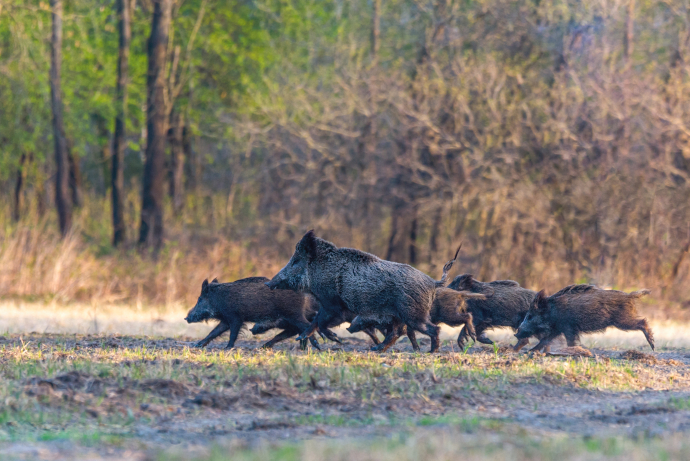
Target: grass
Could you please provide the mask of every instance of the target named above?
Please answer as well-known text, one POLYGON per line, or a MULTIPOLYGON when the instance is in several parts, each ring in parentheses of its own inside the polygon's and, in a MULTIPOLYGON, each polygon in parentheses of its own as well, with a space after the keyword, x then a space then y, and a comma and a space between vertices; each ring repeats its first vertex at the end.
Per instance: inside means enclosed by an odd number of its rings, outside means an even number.
MULTIPOLYGON (((333 435, 342 431, 362 437, 351 446, 330 442, 273 443, 262 447, 239 447, 235 459, 320 459, 324 458, 391 459, 396 452, 403 460, 417 456, 444 459, 456 449, 471 459, 484 452, 499 458, 526 459, 538 452, 536 459, 552 459, 560 449, 572 449, 572 453, 608 453, 607 442, 578 441, 546 442, 533 433, 527 433, 506 416, 507 409, 520 405, 536 413, 545 410, 528 395, 546 389, 567 394, 582 388, 607 395, 652 390, 687 390, 689 375, 677 367, 608 358, 590 359, 518 355, 487 347, 432 355, 402 352, 379 354, 356 351, 364 344, 348 339, 343 350, 304 351, 288 349, 266 350, 255 348, 260 342, 243 342, 250 349, 191 349, 182 340, 128 336, 4 334, 0 340, 0 443, 71 443, 80 447, 128 447, 137 443, 151 443, 163 450, 173 440, 207 444, 226 443, 209 435, 218 431, 242 437, 255 431, 293 432, 307 438, 315 429, 333 435), (367 438, 401 433, 407 436, 382 442, 367 438), (444 438, 449 430, 463 435, 458 440, 444 438), (440 438, 440 446, 431 446, 428 438, 440 438)), ((665 405, 673 411, 690 410, 687 398, 673 398, 665 405)), ((206 451, 200 459, 223 459, 223 448, 206 451)), ((623 455, 629 452, 628 442, 615 442, 623 455)))
MULTIPOLYGON (((336 441, 324 440, 293 443, 271 444, 267 443, 249 448, 240 446, 214 446, 208 454, 191 459, 198 461, 234 460, 257 461, 277 459, 288 461, 326 459, 334 461, 346 460, 407 461, 424 459, 449 460, 461 458, 471 460, 583 460, 616 459, 633 461, 644 460, 686 459, 690 454, 690 443, 679 435, 660 440, 635 440, 620 438, 609 438, 597 439, 578 437, 535 437, 513 432, 495 434, 490 431, 482 434, 468 433, 459 428, 440 433, 425 431, 400 434, 387 439, 359 441, 348 440, 336 441)), ((158 459, 174 460, 189 459, 166 450, 158 459)))

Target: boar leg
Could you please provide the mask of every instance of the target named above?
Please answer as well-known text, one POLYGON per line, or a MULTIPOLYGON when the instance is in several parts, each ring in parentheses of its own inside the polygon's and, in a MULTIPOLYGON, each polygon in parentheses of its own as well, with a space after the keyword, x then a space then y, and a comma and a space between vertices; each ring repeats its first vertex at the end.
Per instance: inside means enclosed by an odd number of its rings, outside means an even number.
POLYGON ((404 325, 399 320, 394 318, 391 325, 387 335, 383 342, 377 345, 371 347, 370 350, 384 352, 390 347, 397 342, 398 338, 403 334, 403 329, 404 325))
POLYGON ((363 328, 362 332, 369 336, 374 344, 375 345, 381 344, 380 343, 380 342, 377 336, 376 337, 375 329, 371 327, 369 327, 364 329, 363 328))
POLYGON ((622 330, 627 331, 639 330, 643 332, 652 350, 655 350, 655 346, 653 332, 648 323, 646 319, 634 318, 629 319, 625 319, 621 321, 615 323, 614 326, 622 330))
POLYGON ((553 335, 549 335, 542 338, 536 346, 529 351, 531 352, 535 352, 544 350, 544 351, 548 352, 550 349, 550 343, 559 335, 557 334, 553 335))
POLYGON ((440 332, 440 328, 429 321, 425 322, 421 322, 410 319, 407 323, 407 328, 416 330, 429 336, 431 340, 431 345, 430 354, 438 351, 440 344, 439 336, 440 332))
POLYGON ((492 324, 492 319, 488 318, 483 321, 475 326, 477 338, 474 340, 484 344, 493 345, 494 341, 487 337, 485 333, 486 330, 491 328, 492 324))
MULTIPOLYGON (((296 335, 298 335, 301 330, 293 326, 288 326, 285 330, 278 334, 270 340, 265 343, 262 347, 268 349, 273 347, 277 343, 296 335)), ((320 350, 318 343, 315 338, 312 336, 308 338, 311 343, 316 349, 320 350)), ((300 346, 302 350, 306 349, 307 340, 305 340, 300 342, 300 346)))
MULTIPOLYGON (((329 333, 327 333, 328 329, 328 325, 331 321, 337 314, 327 311, 322 305, 322 307, 312 321, 308 328, 301 333, 296 340, 301 341, 313 335, 316 330, 319 329, 321 333, 325 334, 328 338, 329 333)), ((337 337, 334 333, 330 332, 330 335, 337 337)))
POLYGON ((230 326, 230 338, 227 345, 225 349, 232 349, 234 346, 238 336, 243 323, 244 322, 238 321, 234 321, 230 326))
POLYGON ((579 344, 579 336, 576 332, 569 330, 566 331, 564 331, 564 335, 566 339, 567 345, 569 347, 573 347, 579 344))
POLYGON ((458 337, 457 341, 458 347, 462 350, 464 350, 466 343, 467 345, 469 335, 466 326, 463 326, 463 327, 458 337))
POLYGON ((407 335, 410 342, 412 346, 414 351, 416 352, 420 351, 420 347, 416 339, 416 335, 414 331, 414 330, 407 328, 407 335))
POLYGON ((463 331, 466 330, 468 335, 475 341, 479 339, 473 323, 472 313, 463 313, 459 314, 457 319, 459 322, 457 323, 464 323, 464 327, 463 331))
POLYGON ((291 326, 284 330, 262 345, 262 348, 270 349, 277 343, 296 335, 299 334, 299 330, 291 326))
POLYGON ((524 339, 519 339, 517 343, 513 348, 513 349, 515 352, 519 352, 522 348, 529 344, 529 338, 522 338, 524 339))
POLYGON ((206 338, 195 343, 193 346, 202 348, 209 344, 213 340, 229 329, 230 327, 228 324, 221 320, 221 322, 208 334, 206 338))

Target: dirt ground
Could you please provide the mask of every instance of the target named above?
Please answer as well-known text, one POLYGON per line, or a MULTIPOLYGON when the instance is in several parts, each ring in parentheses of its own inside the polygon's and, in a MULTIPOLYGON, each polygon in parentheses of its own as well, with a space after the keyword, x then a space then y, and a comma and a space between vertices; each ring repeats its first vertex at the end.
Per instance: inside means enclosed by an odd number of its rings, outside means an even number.
MULTIPOLYGON (((0 394, 4 406, 0 418, 0 459, 163 459, 172 450, 184 459, 210 456, 211 447, 231 445, 250 451, 257 445, 317 439, 377 439, 402 433, 432 430, 510 434, 516 431, 530 437, 578 437, 582 439, 620 437, 636 439, 661 438, 679 434, 690 437, 690 348, 665 348, 656 352, 622 348, 592 349, 595 357, 557 357, 514 353, 507 347, 474 346, 462 353, 448 340, 439 354, 414 354, 406 338, 386 354, 367 353, 369 342, 356 338, 343 338, 343 344, 325 343, 322 351, 300 351, 293 341, 284 341, 271 352, 259 348, 266 338, 243 338, 234 351, 224 351, 224 341, 217 340, 205 352, 190 348, 193 338, 163 339, 109 335, 66 335, 32 334, 0 336, 0 371, 5 375, 0 394)), ((428 349, 428 340, 421 340, 422 348, 428 349)))

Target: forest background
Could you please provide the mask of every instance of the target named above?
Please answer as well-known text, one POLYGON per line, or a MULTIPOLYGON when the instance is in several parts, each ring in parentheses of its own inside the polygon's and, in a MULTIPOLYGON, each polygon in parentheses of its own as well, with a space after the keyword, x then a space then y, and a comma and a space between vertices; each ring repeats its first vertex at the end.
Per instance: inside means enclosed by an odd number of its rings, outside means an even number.
POLYGON ((676 316, 689 311, 690 185, 690 5, 684 0, 437 0, 113 0, 0 0, 0 294, 5 298, 152 305, 193 304, 203 278, 220 277, 224 282, 251 275, 271 276, 287 261, 297 240, 311 227, 327 240, 415 266, 436 278, 460 241, 464 242, 457 270, 484 280, 511 278, 530 288, 554 291, 571 283, 592 283, 621 289, 652 288, 655 305, 676 316))

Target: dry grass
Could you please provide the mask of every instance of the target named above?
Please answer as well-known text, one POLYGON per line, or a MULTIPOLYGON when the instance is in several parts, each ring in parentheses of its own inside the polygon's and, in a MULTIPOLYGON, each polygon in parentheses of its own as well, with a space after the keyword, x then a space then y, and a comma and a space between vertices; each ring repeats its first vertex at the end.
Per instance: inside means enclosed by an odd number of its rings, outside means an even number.
MULTIPOLYGON (((73 231, 62 241, 59 237, 53 212, 40 219, 34 209, 30 210, 21 222, 0 228, 0 293, 2 297, 27 302, 108 306, 135 305, 137 310, 152 310, 159 312, 181 311, 194 305, 204 278, 219 277, 222 282, 250 276, 271 276, 279 270, 290 255, 298 234, 283 233, 270 241, 261 240, 260 234, 247 236, 238 241, 232 240, 218 222, 236 223, 241 234, 241 219, 221 207, 208 209, 210 216, 194 217, 200 210, 190 209, 179 221, 172 220, 167 228, 168 244, 158 255, 143 253, 133 246, 116 250, 111 247, 109 202, 103 198, 87 197, 86 204, 77 214, 73 231)), ((450 275, 466 272, 482 273, 491 260, 488 278, 511 278, 522 280, 525 287, 537 289, 547 286, 553 290, 570 283, 587 281, 579 274, 574 281, 569 270, 563 270, 564 263, 547 255, 533 255, 533 263, 528 271, 520 260, 512 258, 505 259, 490 251, 483 251, 478 259, 474 256, 463 258, 450 275)), ((601 278, 619 280, 627 285, 614 288, 633 290, 644 286, 653 288, 653 296, 641 299, 641 309, 647 315, 659 320, 670 317, 687 318, 684 294, 681 284, 661 289, 665 279, 641 280, 634 267, 622 258, 615 277, 610 268, 602 268, 608 275, 601 278)), ((441 264, 451 256, 440 251, 430 262, 417 266, 435 277, 439 277, 441 264)), ((128 220, 136 229, 138 196, 130 192, 128 220)), ((385 254, 385 244, 374 248, 379 255, 385 254)), ((4 220, 7 207, 0 207, 0 220, 4 220)), ((348 246, 348 241, 336 240, 339 245, 348 246)), ((465 245, 468 254, 477 253, 465 245)))

